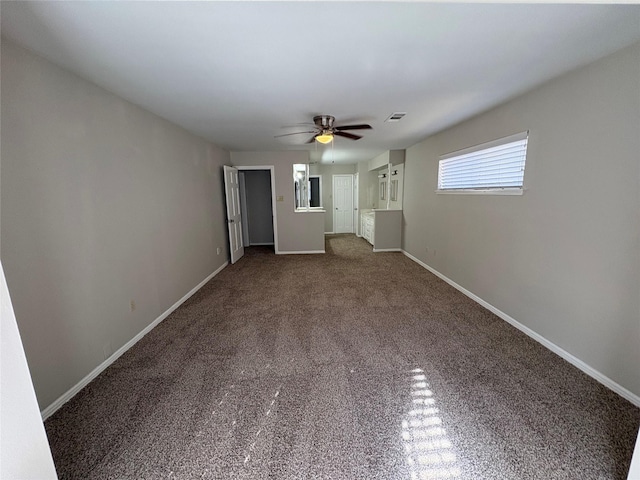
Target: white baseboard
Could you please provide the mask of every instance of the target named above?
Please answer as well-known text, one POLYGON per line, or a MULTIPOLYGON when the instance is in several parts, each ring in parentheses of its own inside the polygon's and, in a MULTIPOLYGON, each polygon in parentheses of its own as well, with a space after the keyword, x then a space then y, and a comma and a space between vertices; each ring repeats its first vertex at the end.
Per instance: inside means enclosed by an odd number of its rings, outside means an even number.
POLYGON ((274 242, 268 242, 266 243, 251 243, 248 245, 246 246, 273 246, 274 244, 274 242))
POLYGON ((452 286, 493 313, 564 359, 636 406, 640 407, 640 397, 617 383, 608 377, 565 350, 516 320, 458 284, 409 253, 403 250, 403 254, 452 286))
POLYGON ((333 231, 331 232, 324 232, 324 235, 331 235, 335 234, 333 231))
POLYGON ((282 251, 276 252, 279 254, 322 254, 326 253, 325 250, 313 250, 311 251, 282 251))
POLYGON ((93 370, 79 382, 43 410, 41 414, 43 421, 47 419, 101 373, 141 339, 156 326, 170 315, 174 311, 228 265, 229 262, 226 262, 202 281, 140 332, 93 370))
POLYGON ((373 252, 402 252, 402 249, 398 248, 380 249, 373 248, 373 252))

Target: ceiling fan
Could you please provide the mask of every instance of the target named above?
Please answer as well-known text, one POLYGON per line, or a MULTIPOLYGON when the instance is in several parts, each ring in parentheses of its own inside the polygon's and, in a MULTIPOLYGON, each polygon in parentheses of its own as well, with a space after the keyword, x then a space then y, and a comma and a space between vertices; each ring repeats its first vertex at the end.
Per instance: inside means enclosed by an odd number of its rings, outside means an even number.
POLYGON ((307 134, 313 134, 311 138, 306 143, 308 144, 317 141, 320 143, 327 144, 331 142, 335 136, 344 137, 353 140, 357 140, 363 137, 346 131, 349 130, 359 130, 372 129, 371 125, 365 124, 334 126, 335 117, 328 115, 319 115, 313 117, 313 124, 301 124, 304 125, 309 125, 309 130, 281 135, 277 135, 276 138, 294 135, 307 134))

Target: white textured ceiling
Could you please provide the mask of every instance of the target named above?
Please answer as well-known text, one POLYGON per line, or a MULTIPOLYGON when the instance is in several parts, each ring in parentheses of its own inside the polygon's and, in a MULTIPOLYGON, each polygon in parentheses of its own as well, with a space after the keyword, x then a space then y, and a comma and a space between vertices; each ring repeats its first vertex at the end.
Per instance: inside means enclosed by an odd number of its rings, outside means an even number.
POLYGON ((369 159, 386 150, 406 148, 436 132, 505 101, 545 81, 640 40, 640 5, 472 4, 353 2, 2 2, 2 34, 13 41, 131 101, 227 149, 266 151, 296 149, 311 149, 314 161, 346 163, 369 159), (337 124, 368 123, 374 127, 359 141, 337 138, 332 148, 301 144, 309 135, 285 137, 288 141, 298 139, 298 144, 285 143, 273 136, 293 131, 285 126, 310 121, 317 114, 334 114, 337 124), (395 111, 408 112, 399 123, 383 123, 395 111))

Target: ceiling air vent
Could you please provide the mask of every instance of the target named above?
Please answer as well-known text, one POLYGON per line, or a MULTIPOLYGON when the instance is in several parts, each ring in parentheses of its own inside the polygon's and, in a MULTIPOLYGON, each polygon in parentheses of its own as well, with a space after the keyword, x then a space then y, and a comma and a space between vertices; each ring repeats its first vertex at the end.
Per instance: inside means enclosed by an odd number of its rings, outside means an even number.
POLYGON ((406 112, 394 112, 384 121, 387 122, 397 122, 403 118, 406 114, 406 112))

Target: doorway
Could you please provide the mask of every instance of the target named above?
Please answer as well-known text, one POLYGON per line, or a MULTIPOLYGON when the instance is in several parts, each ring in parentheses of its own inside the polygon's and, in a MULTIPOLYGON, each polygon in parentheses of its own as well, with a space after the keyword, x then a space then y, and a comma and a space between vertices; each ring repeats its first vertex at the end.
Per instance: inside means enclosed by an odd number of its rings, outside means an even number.
POLYGON ((269 170, 239 170, 240 200, 242 212, 242 232, 245 246, 255 246, 274 245, 273 214, 271 202, 271 178, 269 170))
POLYGON ((244 247, 257 246, 272 246, 275 253, 279 253, 278 247, 274 166, 247 166, 229 167, 225 166, 225 185, 231 257, 231 263, 235 263, 244 253, 244 247), (234 213, 237 209, 237 216, 230 216, 230 206, 234 213), (234 242, 238 246, 234 248, 234 242))

